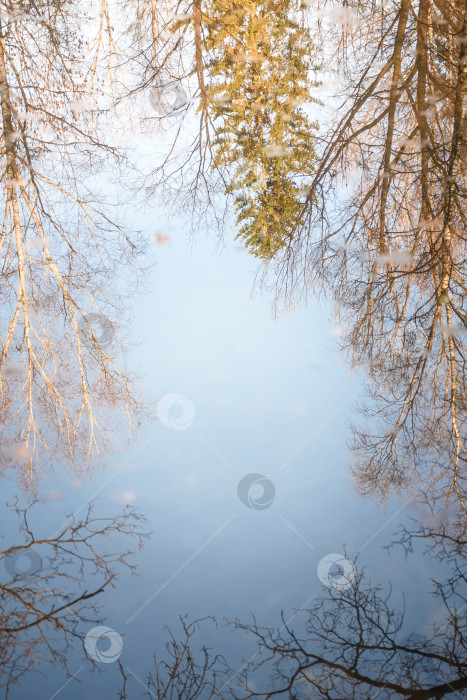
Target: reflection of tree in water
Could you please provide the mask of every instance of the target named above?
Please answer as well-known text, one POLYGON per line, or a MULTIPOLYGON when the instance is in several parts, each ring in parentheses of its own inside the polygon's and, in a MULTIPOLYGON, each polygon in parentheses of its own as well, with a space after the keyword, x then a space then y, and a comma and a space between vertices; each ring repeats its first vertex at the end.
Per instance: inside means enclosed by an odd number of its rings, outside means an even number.
MULTIPOLYGON (((216 186, 234 197, 240 237, 255 256, 271 262, 279 295, 291 301, 316 282, 335 297, 338 320, 346 329, 341 347, 350 364, 368 371, 370 402, 362 409, 369 423, 354 430, 354 472, 360 491, 385 496, 394 491, 417 493, 432 504, 459 501, 465 512, 466 417, 465 328, 467 324, 465 265, 467 3, 444 0, 403 0, 388 7, 365 2, 343 3, 345 21, 324 1, 313 40, 294 2, 195 2, 186 6, 135 0, 130 25, 141 82, 139 89, 153 89, 175 73, 175 85, 190 71, 197 81, 199 127, 181 165, 173 165, 173 151, 145 184, 150 195, 158 187, 172 189, 181 205, 203 199, 202 212, 212 211, 216 186), (343 108, 321 141, 299 104, 310 99, 309 81, 317 50, 330 52, 343 77, 343 108), (183 46, 190 58, 187 72, 178 49, 183 46), (346 176, 350 194, 342 198, 346 176)), ((0 367, 2 399, 3 464, 23 464, 23 476, 30 481, 46 458, 90 460, 108 441, 108 414, 121 406, 126 424, 142 413, 132 396, 128 376, 114 365, 115 321, 120 304, 111 284, 120 261, 133 263, 139 250, 109 218, 97 195, 82 184, 104 156, 119 164, 118 153, 104 142, 95 113, 83 107, 84 98, 95 90, 98 58, 106 34, 110 58, 118 56, 107 2, 101 5, 101 23, 89 72, 75 60, 82 40, 77 3, 28 3, 19 14, 9 2, 10 15, 0 21, 0 67, 3 182, 6 195, 0 244, 2 251, 2 314, 0 367)), ((446 620, 425 635, 408 635, 384 588, 372 586, 361 572, 349 588, 333 590, 308 613, 306 635, 301 638, 284 618, 281 630, 265 630, 254 624, 235 623, 257 641, 259 656, 240 673, 244 680, 272 661, 273 690, 239 695, 338 698, 388 697, 438 698, 466 688, 464 540, 458 532, 441 528, 436 532, 423 528, 401 539, 408 549, 417 537, 431 542, 431 553, 452 569, 447 581, 435 583, 435 593, 445 606, 446 620)), ((87 595, 63 592, 54 586, 61 577, 62 534, 40 545, 52 548, 45 568, 32 556, 27 577, 16 575, 17 547, 3 553, 8 578, 1 590, 6 602, 1 650, 9 683, 23 674, 28 653, 66 662, 66 649, 74 634, 80 610, 112 580, 111 563, 124 563, 126 552, 112 561, 95 551, 87 534, 77 541, 79 529, 65 529, 66 547, 82 547, 86 563, 103 575, 104 585, 87 595), (53 594, 63 602, 51 609, 53 594)), ((184 641, 169 641, 169 661, 150 679, 148 690, 157 697, 229 697, 232 673, 203 651, 199 661, 189 651, 196 625, 184 624, 184 641)), ((100 533, 131 532, 125 520, 106 525, 100 533)), ((67 568, 84 556, 74 550, 67 568)), ((38 549, 31 539, 24 550, 38 549)))
POLYGON ((213 168, 226 168, 233 176, 226 192, 236 194, 237 223, 240 227, 238 235, 255 256, 268 260, 288 242, 294 223, 302 208, 300 194, 304 187, 303 178, 313 172, 316 157, 313 146, 315 124, 311 123, 299 105, 310 100, 309 77, 316 51, 309 32, 303 22, 298 23, 292 15, 300 6, 293 2, 242 3, 220 1, 211 4, 206 36, 204 61, 209 78, 207 90, 208 98, 219 106, 215 120, 220 122, 215 135, 213 168))
POLYGON ((239 230, 237 235, 253 255, 265 261, 269 260, 289 241, 294 223, 302 208, 307 178, 313 173, 316 159, 314 147, 317 124, 308 118, 302 105, 313 100, 310 94, 310 80, 317 69, 317 50, 306 22, 305 6, 296 0, 259 2, 255 0, 244 2, 216 0, 203 4, 198 0, 192 3, 176 2, 168 7, 160 6, 154 14, 148 0, 138 0, 133 32, 138 42, 139 54, 147 64, 140 77, 141 89, 146 89, 150 80, 157 80, 158 71, 171 75, 174 84, 180 82, 182 76, 194 75, 197 85, 193 100, 198 109, 199 126, 193 130, 193 138, 177 157, 175 145, 188 131, 190 127, 174 129, 174 145, 169 154, 144 181, 144 186, 151 197, 165 193, 186 211, 202 211, 204 219, 212 215, 222 229, 224 223, 222 214, 215 210, 216 194, 221 190, 233 200, 239 230))
POLYGON ((352 8, 353 26, 337 21, 328 2, 323 4, 321 26, 315 40, 343 74, 339 93, 345 98, 322 142, 305 209, 295 222, 293 238, 277 257, 274 280, 279 299, 295 300, 313 285, 331 294, 338 305, 337 320, 346 330, 342 338, 342 351, 353 368, 362 367, 368 372, 370 401, 364 408, 366 424, 355 429, 354 471, 360 491, 385 497, 391 492, 430 493, 433 498, 456 499, 466 504, 466 421, 465 328, 467 324, 465 246, 467 173, 466 168, 467 25, 466 4, 424 0, 415 6, 408 0, 402 0, 389 8, 356 1, 352 8))
MULTIPOLYGON (((100 334, 94 321, 105 316, 120 321, 122 310, 121 291, 113 284, 121 265, 134 264, 139 247, 109 218, 108 210, 91 178, 101 166, 104 157, 118 167, 119 154, 104 141, 93 106, 95 70, 86 71, 76 57, 87 46, 79 6, 74 3, 4 3, 0 25, 1 138, 2 184, 5 192, 0 240, 1 268, 0 366, 2 431, 0 467, 18 467, 23 482, 31 483, 41 469, 62 462, 74 462, 81 469, 112 442, 112 428, 138 420, 141 410, 131 394, 129 376, 114 364, 119 343, 114 324, 114 347, 100 334)), ((93 46, 96 61, 99 53, 99 43, 93 46)))
MULTIPOLYGON (((352 366, 368 370, 370 403, 364 408, 368 423, 355 429, 354 470, 359 490, 384 497, 390 492, 430 492, 433 498, 465 500, 466 430, 466 392, 464 331, 467 321, 465 266, 466 119, 467 75, 466 4, 424 0, 415 7, 408 0, 386 7, 361 2, 323 3, 318 12, 300 9, 293 3, 212 3, 175 4, 173 22, 157 20, 157 31, 149 32, 149 4, 140 0, 141 9, 146 8, 146 36, 152 48, 143 53, 157 73, 157 47, 163 51, 172 32, 173 40, 163 57, 168 65, 190 55, 197 84, 200 127, 186 157, 173 168, 181 190, 180 202, 205 190, 208 211, 216 188, 208 178, 218 176, 225 190, 236 198, 238 233, 253 254, 266 261, 280 300, 292 303, 312 287, 329 292, 338 304, 337 320, 347 331, 342 338, 342 350, 352 366), (330 127, 319 135, 298 104, 310 100, 310 79, 317 53, 340 73, 339 95, 344 98, 330 127)), ((170 182, 169 158, 153 175, 158 183, 170 182)))
POLYGON ((99 607, 97 597, 108 588, 114 586, 122 569, 135 573, 135 566, 131 563, 130 554, 140 548, 147 535, 145 531, 145 519, 132 508, 128 508, 119 516, 108 518, 95 514, 94 504, 88 504, 80 517, 69 517, 56 535, 48 536, 38 532, 39 528, 32 524, 40 514, 40 503, 34 502, 26 508, 20 508, 17 504, 11 508, 18 517, 23 541, 18 541, 0 551, 0 670, 1 686, 7 693, 27 673, 32 671, 43 672, 47 664, 58 664, 71 676, 68 666, 69 652, 78 639, 81 644, 85 627, 97 624, 99 607), (109 538, 117 538, 116 548, 109 547, 109 538), (127 549, 122 549, 122 537, 129 545, 127 549))
MULTIPOLYGON (((350 586, 340 590, 330 587, 325 597, 318 599, 312 607, 298 611, 288 619, 282 614, 282 623, 278 629, 258 626, 255 618, 247 624, 237 620, 231 625, 253 642, 253 651, 241 666, 235 668, 226 660, 203 648, 198 651, 195 635, 200 621, 189 626, 184 619, 181 638, 170 634, 166 657, 156 654, 156 670, 148 686, 152 696, 160 699, 171 696, 187 698, 282 698, 337 700, 360 700, 378 697, 382 700, 402 699, 423 700, 463 696, 467 688, 467 577, 467 541, 465 528, 461 530, 442 525, 435 529, 415 523, 412 528, 402 528, 392 546, 401 544, 408 556, 412 555, 419 540, 427 546, 424 554, 443 564, 448 574, 443 580, 434 580, 432 594, 441 602, 443 614, 422 633, 407 629, 406 610, 394 606, 391 586, 375 585, 360 570, 350 586), (176 695, 185 682, 190 690, 187 694, 176 695)), ((130 697, 130 681, 127 677, 121 698, 130 697)))

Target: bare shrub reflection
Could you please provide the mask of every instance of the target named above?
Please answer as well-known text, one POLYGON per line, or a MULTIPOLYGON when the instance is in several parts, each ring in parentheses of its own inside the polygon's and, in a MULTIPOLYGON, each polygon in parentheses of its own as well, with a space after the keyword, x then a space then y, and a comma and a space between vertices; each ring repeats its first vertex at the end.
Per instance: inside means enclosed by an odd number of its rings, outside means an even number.
POLYGON ((0 645, 1 685, 7 696, 11 688, 19 683, 26 673, 43 671, 46 664, 58 664, 71 676, 68 665, 70 650, 76 642, 83 643, 83 625, 95 625, 99 615, 98 597, 109 587, 114 587, 123 569, 135 574, 135 567, 129 556, 142 546, 144 539, 148 537, 145 518, 129 507, 116 517, 103 517, 95 513, 95 503, 88 504, 80 516, 70 516, 57 534, 48 536, 39 531, 39 526, 30 524, 40 516, 41 502, 35 501, 23 508, 17 502, 10 507, 19 519, 19 530, 23 540, 0 550, 0 645), (115 547, 109 547, 109 538, 116 538, 115 547), (129 543, 122 548, 122 540, 129 543))
MULTIPOLYGON (((238 666, 202 646, 200 652, 193 634, 199 629, 199 621, 189 624, 183 618, 181 638, 170 632, 167 647, 170 655, 163 661, 157 656, 147 689, 151 696, 160 699, 170 697, 246 700, 250 698, 274 698, 341 700, 369 698, 425 700, 461 696, 467 687, 467 621, 466 614, 467 538, 462 516, 456 523, 427 527, 414 520, 410 526, 401 528, 390 547, 402 546, 408 556, 413 556, 419 541, 426 545, 423 556, 429 556, 445 567, 446 576, 432 581, 432 595, 442 605, 435 621, 420 630, 411 630, 407 623, 405 605, 400 606, 400 596, 393 594, 391 583, 374 585, 363 570, 359 570, 350 586, 339 588, 323 587, 323 595, 310 607, 298 610, 288 618, 282 611, 280 627, 262 627, 253 615, 248 622, 236 620, 227 624, 243 635, 254 651, 238 666)), ((121 698, 128 698, 130 677, 121 666, 125 682, 121 698)))

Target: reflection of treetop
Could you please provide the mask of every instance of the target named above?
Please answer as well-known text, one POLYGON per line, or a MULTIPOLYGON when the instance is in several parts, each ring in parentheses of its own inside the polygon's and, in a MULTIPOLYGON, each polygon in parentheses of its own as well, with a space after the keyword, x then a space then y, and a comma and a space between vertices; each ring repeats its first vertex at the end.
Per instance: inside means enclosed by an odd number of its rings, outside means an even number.
POLYGON ((232 177, 238 162, 243 163, 243 175, 235 174, 225 191, 236 195, 237 220, 241 227, 238 235, 255 256, 267 260, 289 241, 293 224, 302 208, 298 193, 304 188, 300 178, 313 172, 315 156, 313 148, 313 131, 316 127, 299 108, 300 103, 310 100, 308 74, 316 51, 307 30, 289 19, 289 15, 294 6, 292 2, 261 3, 252 1, 247 3, 229 3, 228 13, 222 1, 211 4, 205 42, 206 57, 205 62, 209 77, 207 93, 216 109, 215 119, 221 119, 214 138, 215 151, 213 168, 226 168, 232 177))

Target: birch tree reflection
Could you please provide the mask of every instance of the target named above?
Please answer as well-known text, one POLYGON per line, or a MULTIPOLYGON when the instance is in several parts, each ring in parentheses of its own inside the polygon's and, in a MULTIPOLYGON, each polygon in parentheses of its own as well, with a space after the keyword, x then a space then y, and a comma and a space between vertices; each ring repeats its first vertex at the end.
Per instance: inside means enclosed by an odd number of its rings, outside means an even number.
POLYGON ((0 362, 2 427, 1 467, 20 467, 23 480, 29 483, 37 476, 40 465, 49 467, 62 460, 77 463, 81 469, 112 441, 112 422, 131 424, 142 412, 130 392, 129 376, 116 367, 114 360, 118 343, 117 326, 122 292, 111 283, 120 265, 134 265, 140 244, 132 240, 112 221, 94 176, 104 163, 118 166, 118 153, 103 141, 93 103, 97 91, 94 85, 100 43, 93 43, 77 3, 36 1, 12 2, 5 0, 1 5, 0 28, 1 147, 1 175, 4 197, 0 244, 1 262, 1 293, 0 362), (86 53, 90 57, 91 70, 81 62, 86 53))

